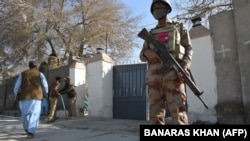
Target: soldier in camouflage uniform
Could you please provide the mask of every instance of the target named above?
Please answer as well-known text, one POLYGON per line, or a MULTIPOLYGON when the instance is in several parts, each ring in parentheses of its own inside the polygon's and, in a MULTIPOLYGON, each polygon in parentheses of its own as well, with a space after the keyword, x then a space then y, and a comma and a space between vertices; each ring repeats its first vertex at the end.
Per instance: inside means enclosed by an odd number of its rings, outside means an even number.
MULTIPOLYGON (((145 42, 142 49, 140 53, 140 59, 143 61, 148 62, 148 67, 146 83, 148 87, 148 94, 150 106, 150 112, 149 116, 151 124, 165 125, 166 103, 169 108, 172 119, 172 124, 181 125, 189 125, 186 108, 186 99, 185 86, 181 74, 172 69, 165 75, 159 74, 158 69, 162 67, 162 62, 158 55, 153 51, 155 47, 152 44, 145 42)), ((166 45, 166 48, 180 64, 185 71, 190 67, 192 58, 192 47, 191 42, 188 31, 182 23, 172 21, 167 15, 172 11, 171 5, 168 0, 153 0, 151 7, 151 12, 155 19, 159 21, 155 28, 151 29, 150 33, 153 38, 166 45)))

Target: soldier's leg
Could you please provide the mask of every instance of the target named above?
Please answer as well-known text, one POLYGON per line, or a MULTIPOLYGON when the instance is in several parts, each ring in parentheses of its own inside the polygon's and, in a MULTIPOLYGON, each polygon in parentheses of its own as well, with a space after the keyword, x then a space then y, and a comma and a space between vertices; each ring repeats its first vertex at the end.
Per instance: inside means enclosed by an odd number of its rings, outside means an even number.
POLYGON ((57 101, 57 98, 50 98, 51 107, 50 108, 50 112, 48 118, 48 122, 50 122, 54 120, 56 116, 57 101))
POLYGON ((72 97, 74 98, 69 98, 68 103, 69 103, 68 107, 69 105, 68 111, 69 117, 76 117, 76 101, 77 97, 72 97))
POLYGON ((166 85, 167 89, 167 95, 166 93, 167 99, 167 103, 169 107, 170 112, 172 119, 172 123, 178 125, 187 125, 189 124, 188 119, 186 112, 186 98, 185 87, 184 83, 181 83, 177 78, 176 80, 172 80, 168 81, 166 85))
POLYGON ((75 117, 76 117, 76 103, 77 97, 74 97, 72 101, 72 116, 75 117))
POLYGON ((68 102, 68 106, 67 104, 68 110, 67 108, 68 112, 68 116, 69 118, 72 117, 71 108, 71 98, 67 98, 69 99, 67 100, 68 102))
POLYGON ((152 124, 161 125, 165 125, 165 95, 162 93, 161 88, 162 88, 160 83, 152 83, 148 84, 148 89, 149 107, 149 119, 151 123, 152 124))

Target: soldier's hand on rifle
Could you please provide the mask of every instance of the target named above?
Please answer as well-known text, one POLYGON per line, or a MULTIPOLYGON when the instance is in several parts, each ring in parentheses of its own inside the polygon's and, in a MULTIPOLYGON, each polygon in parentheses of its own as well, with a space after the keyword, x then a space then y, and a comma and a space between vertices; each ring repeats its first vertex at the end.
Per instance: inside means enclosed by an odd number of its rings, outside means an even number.
POLYGON ((190 68, 190 64, 186 61, 181 61, 180 66, 181 64, 181 66, 185 71, 189 76, 188 68, 189 69, 190 68))
MULTIPOLYGON (((189 72, 188 71, 189 66, 190 66, 188 62, 184 61, 181 61, 180 64, 181 66, 188 76, 190 76, 189 72)), ((180 71, 179 73, 178 71, 177 76, 181 82, 184 82, 183 75, 180 71)))
POLYGON ((184 80, 183 76, 181 72, 177 72, 177 76, 180 82, 184 82, 184 80))
POLYGON ((158 62, 162 62, 158 55, 153 51, 151 50, 145 50, 143 53, 143 54, 147 59, 148 61, 156 63, 158 62))
POLYGON ((181 61, 181 63, 180 64, 183 69, 187 72, 188 66, 188 65, 187 61, 181 61))

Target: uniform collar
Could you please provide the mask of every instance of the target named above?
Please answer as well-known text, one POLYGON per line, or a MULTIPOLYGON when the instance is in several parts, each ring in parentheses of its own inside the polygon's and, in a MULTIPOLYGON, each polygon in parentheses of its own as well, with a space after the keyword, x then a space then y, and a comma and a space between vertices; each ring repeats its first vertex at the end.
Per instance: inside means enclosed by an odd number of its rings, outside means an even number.
POLYGON ((166 25, 167 24, 169 24, 173 23, 173 20, 169 19, 167 19, 165 23, 166 24, 164 25, 157 25, 156 28, 158 28, 166 25))

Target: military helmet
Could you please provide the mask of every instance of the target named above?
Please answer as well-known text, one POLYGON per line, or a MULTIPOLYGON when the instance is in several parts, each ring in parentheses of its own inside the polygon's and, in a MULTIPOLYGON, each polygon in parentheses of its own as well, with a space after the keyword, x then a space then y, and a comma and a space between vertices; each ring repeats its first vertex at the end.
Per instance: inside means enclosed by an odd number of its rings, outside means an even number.
POLYGON ((169 11, 168 12, 169 14, 172 10, 171 4, 169 0, 153 0, 152 4, 151 5, 151 10, 150 8, 152 14, 153 12, 153 5, 157 2, 163 2, 167 5, 169 6, 169 11))

